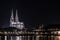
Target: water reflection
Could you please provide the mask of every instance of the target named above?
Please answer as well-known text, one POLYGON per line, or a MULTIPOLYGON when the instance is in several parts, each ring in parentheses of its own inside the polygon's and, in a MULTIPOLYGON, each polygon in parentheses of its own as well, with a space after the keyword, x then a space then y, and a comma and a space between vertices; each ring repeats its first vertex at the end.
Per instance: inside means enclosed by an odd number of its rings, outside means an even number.
POLYGON ((56 40, 60 40, 60 36, 56 36, 55 39, 56 40))

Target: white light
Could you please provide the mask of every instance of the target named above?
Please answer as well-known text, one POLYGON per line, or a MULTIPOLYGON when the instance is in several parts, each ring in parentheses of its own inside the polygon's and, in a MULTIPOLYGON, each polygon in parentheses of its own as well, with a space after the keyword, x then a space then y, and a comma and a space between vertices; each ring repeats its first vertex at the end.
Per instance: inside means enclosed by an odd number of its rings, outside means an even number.
POLYGON ((22 36, 16 36, 17 39, 15 40, 22 40, 22 36))
POLYGON ((18 35, 16 40, 19 40, 19 36, 18 35))
POLYGON ((17 24, 20 24, 20 22, 17 22, 17 24))
POLYGON ((16 22, 12 22, 12 24, 16 24, 16 22))
POLYGON ((23 22, 20 23, 23 24, 23 22))
POLYGON ((5 36, 5 40, 7 40, 7 36, 5 36))

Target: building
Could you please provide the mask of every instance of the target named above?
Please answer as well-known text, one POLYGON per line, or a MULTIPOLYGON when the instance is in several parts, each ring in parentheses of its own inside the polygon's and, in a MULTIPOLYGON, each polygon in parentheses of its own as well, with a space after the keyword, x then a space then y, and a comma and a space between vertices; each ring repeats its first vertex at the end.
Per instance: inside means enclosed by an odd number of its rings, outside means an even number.
POLYGON ((10 20, 10 24, 9 28, 0 28, 0 40, 60 40, 60 24, 58 25, 46 25, 48 26, 41 25, 37 28, 35 28, 31 30, 29 30, 24 27, 24 23, 19 21, 17 9, 16 12, 16 16, 14 17, 13 13, 13 9, 11 15, 10 20))
POLYGON ((13 10, 12 11, 10 21, 10 27, 15 27, 19 29, 23 29, 24 27, 24 23, 23 22, 19 22, 19 20, 17 10, 16 11, 16 15, 14 19, 13 10))
MULTIPOLYGON (((24 23, 19 21, 17 9, 16 11, 16 15, 14 19, 13 11, 13 9, 11 15, 10 20, 10 24, 9 28, 3 28, 4 29, 0 28, 2 29, 0 33, 2 33, 3 30, 5 29, 4 34, 6 34, 8 32, 8 34, 14 33, 15 35, 15 33, 18 34, 15 32, 19 31, 17 29, 21 30, 20 31, 24 29, 24 23), (8 30, 9 31, 7 31, 7 30, 8 30)), ((22 40, 21 36, 10 36, 8 35, 3 37, 6 39, 3 40, 18 40, 22 40)), ((2 40, 4 39, 1 39, 2 38, 4 38, 0 36, 0 37, 0 40, 2 40)), ((2 35, 3 34, 1 34, 1 35, 2 35)))

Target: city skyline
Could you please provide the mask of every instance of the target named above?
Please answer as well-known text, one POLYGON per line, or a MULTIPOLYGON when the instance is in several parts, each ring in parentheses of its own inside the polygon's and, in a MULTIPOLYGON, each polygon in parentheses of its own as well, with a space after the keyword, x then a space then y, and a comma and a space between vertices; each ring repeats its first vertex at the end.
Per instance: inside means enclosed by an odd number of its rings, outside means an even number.
MULTIPOLYGON (((14 13, 16 8, 18 11, 19 16, 18 14, 19 18, 19 21, 23 21, 26 26, 28 25, 34 27, 32 26, 37 26, 39 24, 60 24, 60 16, 59 11, 56 11, 56 3, 55 2, 51 2, 51 4, 49 1, 49 4, 47 0, 43 1, 42 0, 38 2, 39 1, 35 1, 35 2, 31 0, 27 2, 27 0, 25 1, 20 0, 22 1, 20 1, 15 1, 17 0, 13 1, 7 1, 9 2, 5 1, 0 2, 1 3, 0 10, 1 14, 0 15, 0 25, 4 24, 2 25, 9 23, 9 19, 11 14, 11 10, 13 7, 14 13), (57 12, 59 13, 56 13, 57 12)), ((58 9, 58 8, 57 7, 57 9, 58 9)))

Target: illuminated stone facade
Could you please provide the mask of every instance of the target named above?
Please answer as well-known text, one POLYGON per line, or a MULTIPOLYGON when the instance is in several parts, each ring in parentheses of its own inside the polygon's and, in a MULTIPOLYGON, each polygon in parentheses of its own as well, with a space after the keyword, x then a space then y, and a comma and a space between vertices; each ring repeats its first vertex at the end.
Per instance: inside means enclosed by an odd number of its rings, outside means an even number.
POLYGON ((17 10, 16 11, 16 15, 14 19, 13 10, 12 11, 10 21, 10 27, 15 27, 19 29, 23 29, 24 27, 24 23, 23 22, 19 22, 19 20, 17 10))

